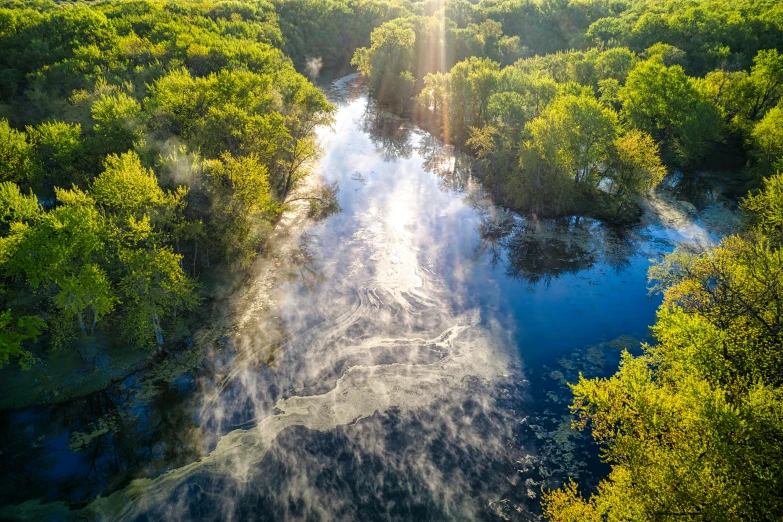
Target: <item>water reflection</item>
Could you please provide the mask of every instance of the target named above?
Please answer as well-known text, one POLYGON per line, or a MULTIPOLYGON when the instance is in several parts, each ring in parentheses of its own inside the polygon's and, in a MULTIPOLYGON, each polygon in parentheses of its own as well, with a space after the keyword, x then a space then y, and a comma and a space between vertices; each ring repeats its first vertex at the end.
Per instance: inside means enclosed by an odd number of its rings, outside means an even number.
POLYGON ((200 456, 199 440, 201 435, 191 412, 186 405, 194 390, 188 381, 176 383, 158 383, 154 394, 145 394, 145 402, 137 402, 132 390, 121 385, 51 409, 27 410, 2 416, 2 465, 5 479, 2 500, 6 503, 31 496, 42 496, 47 500, 63 500, 78 503, 86 498, 118 488, 139 476, 156 476, 169 467, 184 465, 200 456), (170 408, 175 403, 180 408, 170 408))
POLYGON ((464 155, 454 150, 453 146, 446 145, 436 137, 428 133, 423 133, 420 137, 417 151, 422 159, 422 169, 426 172, 434 174, 441 182, 441 187, 445 190, 457 194, 464 194, 469 198, 471 192, 469 188, 470 176, 470 159, 464 155))
POLYGON ((303 233, 300 239, 300 246, 291 257, 293 264, 298 270, 297 279, 300 279, 302 285, 309 289, 313 289, 317 285, 325 281, 322 268, 316 256, 313 251, 314 245, 317 239, 313 234, 303 233))
POLYGON ((551 284, 552 280, 566 274, 574 274, 592 268, 597 264, 604 265, 619 275, 630 266, 631 258, 635 256, 639 241, 637 237, 590 219, 574 217, 554 220, 543 223, 520 220, 515 221, 507 235, 495 240, 501 242, 508 254, 507 276, 531 284, 542 282, 551 284))
POLYGON ((538 439, 522 421, 540 412, 524 375, 536 375, 566 352, 627 333, 644 337, 658 303, 647 298, 645 279, 649 258, 668 249, 678 233, 655 223, 623 233, 588 219, 530 221, 495 207, 470 175, 469 160, 404 121, 375 110, 349 79, 337 82, 329 94, 339 107, 333 132, 323 129, 321 169, 328 188, 304 214, 288 213, 280 227, 284 230, 242 290, 229 302, 219 304, 220 325, 206 324, 191 346, 151 372, 144 372, 91 397, 53 408, 42 408, 1 415, 4 449, 0 461, 14 487, 0 499, 5 505, 35 498, 69 501, 76 517, 130 520, 161 519, 321 520, 428 519, 527 520, 535 517, 540 487, 560 479, 538 455, 538 439), (306 215, 326 218, 314 224, 306 215))
POLYGON ((361 130, 368 135, 382 158, 386 161, 394 161, 402 159, 409 159, 413 153, 413 146, 410 138, 412 127, 408 121, 396 115, 381 110, 377 110, 375 102, 367 97, 361 121, 361 130))
POLYGON ((737 199, 745 195, 747 191, 747 180, 733 172, 719 173, 691 172, 685 173, 675 170, 664 179, 662 186, 672 194, 676 199, 688 202, 695 209, 701 211, 710 206, 724 202, 735 204, 737 199))

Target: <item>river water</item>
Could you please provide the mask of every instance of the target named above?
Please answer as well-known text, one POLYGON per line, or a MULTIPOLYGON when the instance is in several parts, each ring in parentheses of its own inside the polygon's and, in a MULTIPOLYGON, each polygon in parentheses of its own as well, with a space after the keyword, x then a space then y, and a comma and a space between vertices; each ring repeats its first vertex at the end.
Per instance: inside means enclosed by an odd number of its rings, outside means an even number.
POLYGON ((0 518, 163 520, 535 520, 542 487, 555 486, 568 473, 589 483, 605 471, 586 439, 568 429, 566 385, 581 371, 597 375, 612 371, 621 348, 635 349, 646 336, 661 298, 647 294, 646 272, 652 260, 681 241, 714 241, 727 211, 717 197, 672 207, 659 200, 638 226, 620 231, 588 218, 530 221, 492 206, 468 170, 469 161, 410 123, 375 109, 353 76, 325 88, 338 110, 333 128, 320 130, 322 179, 338 183, 340 211, 316 223, 289 223, 277 261, 256 274, 228 314, 236 315, 236 332, 221 337, 205 349, 185 353, 163 370, 131 377, 105 391, 55 407, 6 412, 0 418, 5 493, 0 494, 0 518), (282 265, 294 267, 285 278, 273 271, 282 265))

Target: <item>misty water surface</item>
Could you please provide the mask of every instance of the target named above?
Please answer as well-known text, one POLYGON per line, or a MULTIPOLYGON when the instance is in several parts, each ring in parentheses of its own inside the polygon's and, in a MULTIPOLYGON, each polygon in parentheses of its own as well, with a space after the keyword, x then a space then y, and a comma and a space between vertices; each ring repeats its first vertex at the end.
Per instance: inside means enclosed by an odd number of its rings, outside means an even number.
MULTIPOLYGON (((492 206, 469 173, 468 162, 433 137, 398 118, 375 109, 352 76, 329 87, 329 96, 338 106, 334 128, 320 131, 323 153, 319 169, 325 181, 339 183, 340 212, 295 233, 295 275, 281 283, 279 304, 270 312, 239 310, 245 326, 242 337, 221 339, 194 368, 155 377, 134 376, 105 391, 61 406, 2 414, 2 463, 9 489, 0 499, 4 505, 39 499, 57 516, 76 515, 132 520, 191 519, 220 520, 490 520, 535 518, 541 487, 553 479, 552 453, 541 448, 548 441, 528 425, 544 413, 542 379, 562 358, 624 335, 644 340, 660 300, 647 294, 646 272, 651 260, 681 240, 709 237, 697 221, 675 230, 649 220, 632 230, 619 231, 588 218, 530 221, 492 206), (271 329, 283 336, 270 347, 271 329)), ((558 418, 567 414, 566 403, 550 402, 546 414, 558 418)))

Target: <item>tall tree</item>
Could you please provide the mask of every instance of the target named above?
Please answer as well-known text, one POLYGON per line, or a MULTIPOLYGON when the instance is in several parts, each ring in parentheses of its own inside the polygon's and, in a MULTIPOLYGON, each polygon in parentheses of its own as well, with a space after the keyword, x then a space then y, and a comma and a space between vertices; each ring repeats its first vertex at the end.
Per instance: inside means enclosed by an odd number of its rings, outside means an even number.
POLYGON ((123 264, 123 273, 119 286, 127 319, 125 326, 127 333, 140 344, 145 345, 152 341, 160 347, 164 346, 164 329, 167 322, 176 319, 179 312, 192 309, 198 302, 193 281, 185 275, 180 265, 181 256, 176 254, 168 247, 151 247, 153 248, 126 249, 120 252, 120 258, 123 264))
POLYGON ((555 167, 561 169, 574 179, 577 184, 584 183, 589 185, 597 183, 602 166, 608 161, 617 132, 617 117, 612 111, 600 105, 593 97, 566 95, 555 99, 540 116, 528 124, 528 129, 535 147, 543 159, 555 167))
POLYGON ((666 174, 666 168, 662 165, 659 155, 659 149, 652 137, 642 131, 632 130, 615 140, 615 149, 608 174, 612 182, 612 194, 616 200, 616 210, 615 219, 619 219, 623 212, 627 210, 632 203, 633 198, 642 196, 661 182, 666 174))
POLYGON ((697 89, 694 81, 688 78, 680 66, 667 67, 660 59, 654 58, 638 64, 631 72, 624 87, 619 92, 619 97, 623 107, 622 113, 631 125, 652 135, 656 140, 663 141, 665 154, 683 165, 694 165, 706 155, 714 144, 720 139, 722 122, 718 109, 697 89))

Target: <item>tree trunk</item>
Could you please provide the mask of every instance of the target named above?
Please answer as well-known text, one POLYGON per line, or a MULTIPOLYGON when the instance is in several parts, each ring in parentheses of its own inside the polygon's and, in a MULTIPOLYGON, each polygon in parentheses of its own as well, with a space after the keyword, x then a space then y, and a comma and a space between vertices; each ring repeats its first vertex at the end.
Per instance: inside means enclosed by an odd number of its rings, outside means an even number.
POLYGON ((198 259, 198 236, 196 239, 196 246, 194 250, 193 251, 193 277, 196 277, 196 259, 198 259))
POLYGON ((617 208, 617 210, 615 214, 615 221, 619 221, 618 220, 621 214, 621 211, 625 209, 626 203, 625 201, 624 201, 620 203, 620 204, 617 208))
POLYGON ((155 333, 157 344, 162 347, 164 343, 164 340, 159 320, 157 315, 154 311, 152 314, 153 325, 155 333))
POLYGON ((78 311, 77 316, 82 334, 82 335, 86 337, 87 333, 82 313, 78 311))
POLYGON ((198 250, 198 238, 196 238, 195 245, 193 261, 193 277, 196 277, 196 266, 198 250))

